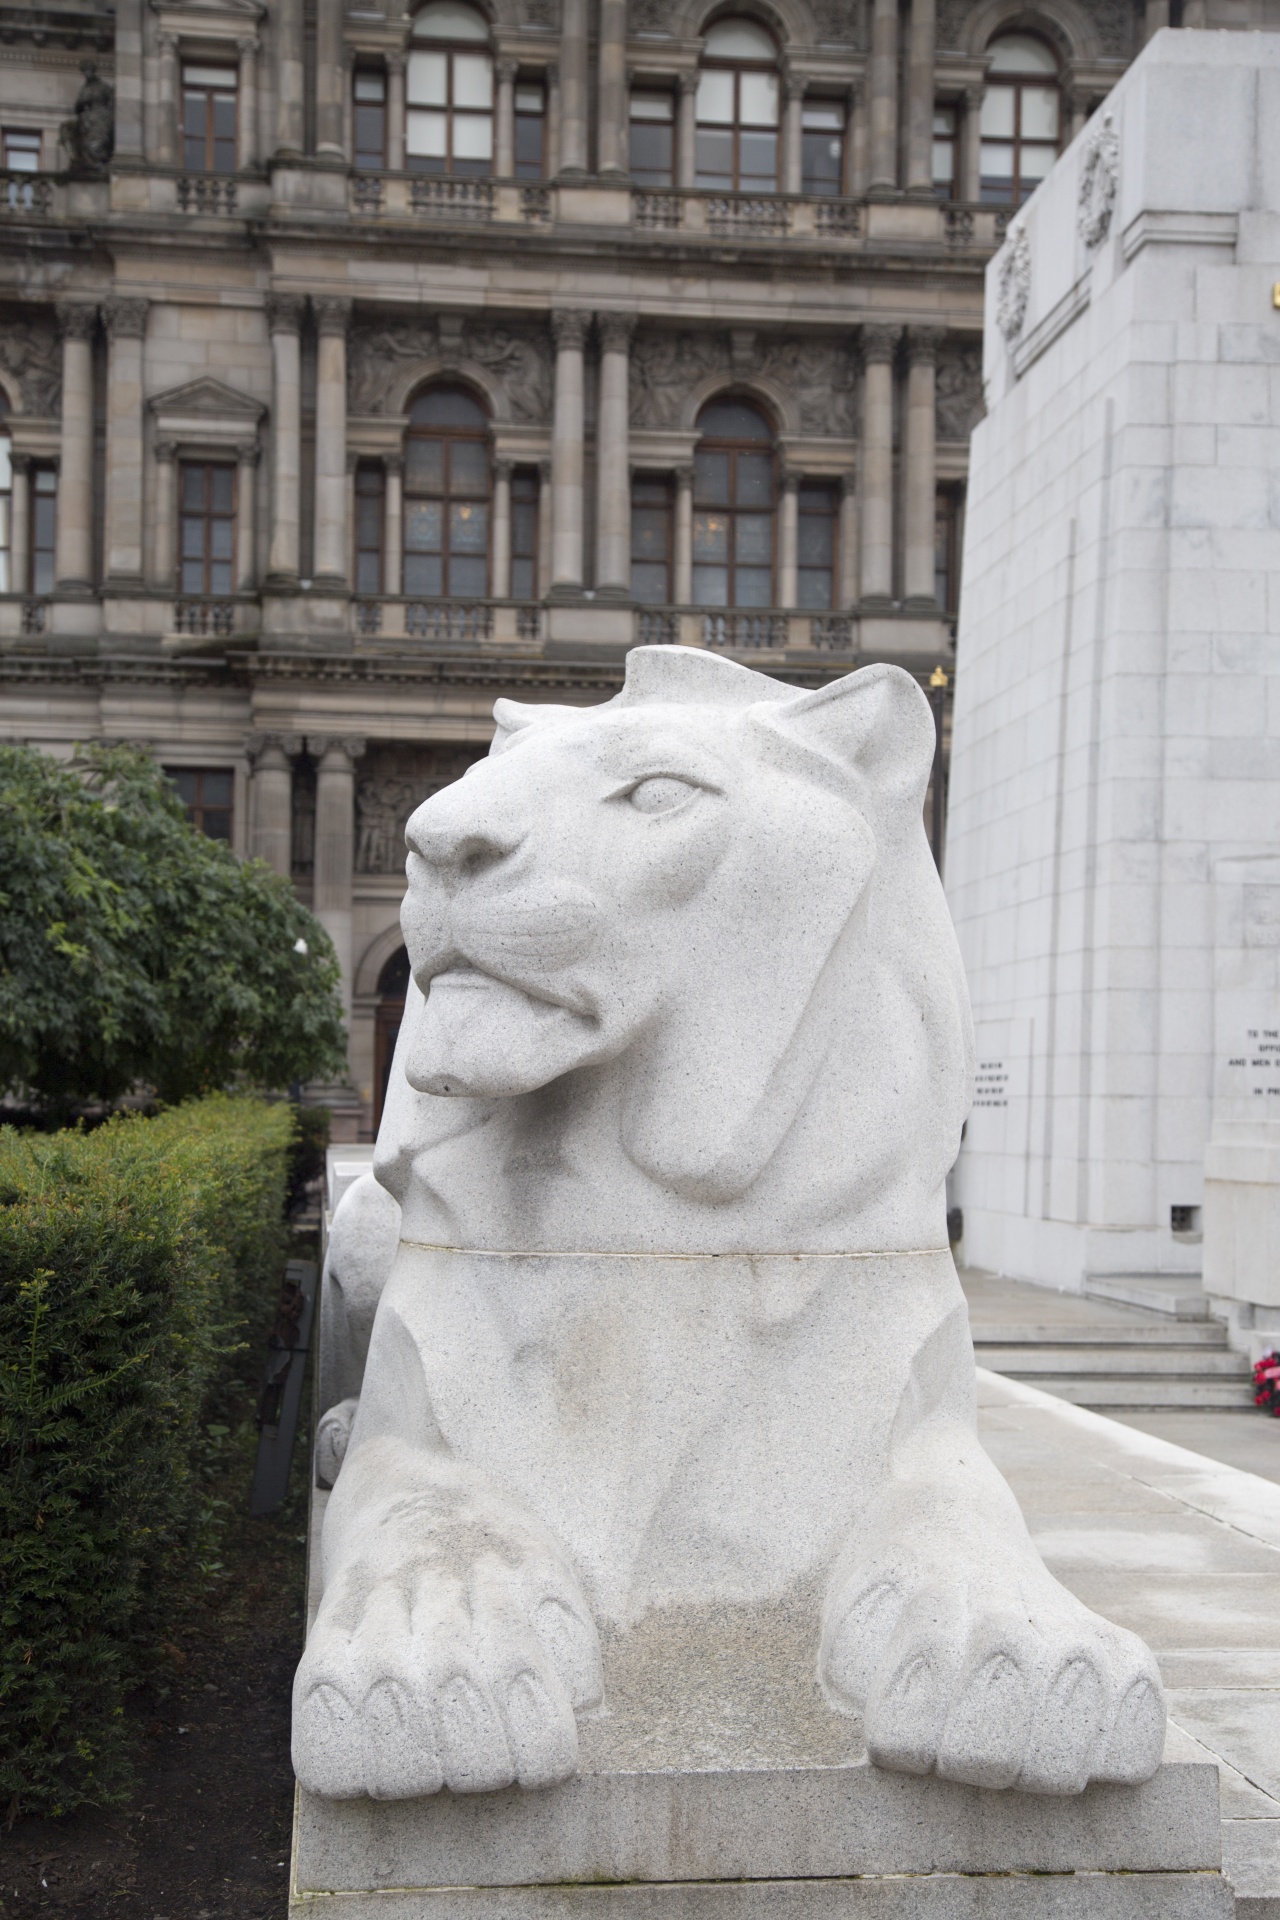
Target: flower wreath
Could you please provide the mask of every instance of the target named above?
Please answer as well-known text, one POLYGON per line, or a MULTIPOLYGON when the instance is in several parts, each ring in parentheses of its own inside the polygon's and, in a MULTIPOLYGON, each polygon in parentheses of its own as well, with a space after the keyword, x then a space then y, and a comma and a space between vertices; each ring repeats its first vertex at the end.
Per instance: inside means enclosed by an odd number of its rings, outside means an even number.
POLYGON ((1280 1419, 1280 1351, 1274 1351, 1262 1357, 1254 1366, 1253 1371, 1255 1405, 1280 1419))

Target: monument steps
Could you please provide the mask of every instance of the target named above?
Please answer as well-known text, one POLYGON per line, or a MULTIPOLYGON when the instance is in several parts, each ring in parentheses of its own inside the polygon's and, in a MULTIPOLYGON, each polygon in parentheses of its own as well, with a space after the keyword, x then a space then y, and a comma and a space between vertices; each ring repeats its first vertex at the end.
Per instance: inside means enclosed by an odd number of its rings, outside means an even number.
POLYGON ((1139 1273, 1111 1275, 1086 1275, 1084 1292, 1086 1298, 1132 1306, 1169 1316, 1179 1321, 1203 1321, 1209 1318, 1208 1301, 1198 1274, 1139 1273))
POLYGON ((1074 1404, 1099 1410, 1204 1408, 1245 1409, 1252 1405, 1251 1371, 1246 1356, 1228 1348, 1225 1326, 1204 1322, 1176 1325, 1041 1327, 981 1326, 974 1331, 978 1363, 1012 1379, 1025 1381, 1074 1404))

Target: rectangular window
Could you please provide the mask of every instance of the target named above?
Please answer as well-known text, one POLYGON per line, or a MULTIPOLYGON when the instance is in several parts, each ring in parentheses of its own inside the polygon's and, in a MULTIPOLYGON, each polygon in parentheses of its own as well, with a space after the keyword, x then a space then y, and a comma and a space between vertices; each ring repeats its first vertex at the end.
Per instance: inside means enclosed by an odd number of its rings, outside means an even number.
POLYGON ((493 117, 492 112, 492 62, 487 52, 421 49, 410 52, 407 68, 407 165, 411 171, 474 177, 487 176, 492 172, 493 117))
POLYGON ((797 567, 797 604, 804 609, 827 610, 833 607, 835 568, 838 545, 839 505, 837 490, 831 485, 802 485, 798 491, 797 567))
POLYGON ((959 500, 956 492, 940 490, 936 497, 935 528, 935 599, 944 611, 954 613, 958 607, 959 575, 959 500))
POLYGON ((734 190, 749 193, 777 192, 778 79, 776 73, 756 70, 704 68, 700 75, 696 98, 695 161, 697 187, 708 190, 734 190))
POLYGON ((42 467, 33 469, 31 480, 31 590, 38 595, 52 594, 55 578, 56 511, 57 507, 57 474, 51 467, 42 467))
POLYGON ((174 785, 185 808, 188 820, 198 831, 215 840, 230 842, 232 833, 233 775, 226 770, 165 768, 166 773, 174 785))
POLYGON ((818 102, 804 105, 802 112, 802 191, 807 195, 839 195, 843 192, 845 119, 843 106, 838 102, 818 102))
POLYGON ((543 179, 545 172, 544 144, 545 134, 545 92, 540 84, 517 83, 514 94, 514 152, 516 177, 523 179, 543 179))
POLYGON ((382 73, 369 70, 356 70, 353 79, 353 109, 354 165, 358 170, 381 171, 386 165, 386 81, 382 73))
POLYGON ((383 533, 385 521, 384 475, 380 467, 366 464, 358 467, 355 476, 355 495, 356 593, 362 595, 377 595, 383 591, 383 533))
POLYGON ((674 125, 674 101, 671 93, 633 91, 630 97, 630 133, 629 166, 634 185, 643 189, 669 188, 673 185, 674 125))
POLYGON ((539 529, 539 481, 537 473, 526 472, 513 473, 511 484, 511 598, 530 602, 537 598, 539 529))
POLYGON ((224 595, 233 592, 236 469, 233 465, 199 462, 182 464, 180 471, 180 592, 185 595, 224 595))
POLYGON ((956 199, 958 176, 957 154, 958 150, 958 109, 953 106, 936 106, 933 119, 932 162, 932 178, 935 191, 940 200, 956 199))
POLYGON ((187 172, 234 173, 237 163, 237 76, 235 68, 185 64, 182 72, 183 164, 187 172))
POLYGON ((642 604, 663 605, 671 603, 671 589, 673 525, 673 502, 671 485, 667 480, 650 478, 633 481, 631 500, 631 586, 633 597, 642 604))

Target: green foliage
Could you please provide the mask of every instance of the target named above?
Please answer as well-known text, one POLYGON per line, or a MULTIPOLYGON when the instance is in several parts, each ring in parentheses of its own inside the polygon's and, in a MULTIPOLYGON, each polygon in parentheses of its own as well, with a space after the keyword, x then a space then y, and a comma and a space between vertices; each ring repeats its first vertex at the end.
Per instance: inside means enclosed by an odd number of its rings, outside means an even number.
POLYGON ((216 1420, 251 1329, 255 1342, 268 1324, 284 1250, 283 1204, 295 1119, 289 1105, 216 1094, 153 1118, 117 1117, 92 1132, 24 1133, 0 1128, 0 1801, 47 1813, 117 1799, 128 1789, 129 1755, 123 1698, 142 1675, 176 1593, 212 1565, 219 1525, 205 1473, 225 1429, 216 1420))
POLYGON ((73 1101, 113 1100, 140 1083, 172 1102, 206 1090, 237 1085, 282 1088, 297 1080, 333 1077, 346 1064, 336 961, 328 936, 283 880, 260 862, 239 862, 228 848, 191 829, 171 785, 149 756, 129 748, 92 749, 69 767, 31 749, 0 746, 0 1084, 65 1113, 73 1101))

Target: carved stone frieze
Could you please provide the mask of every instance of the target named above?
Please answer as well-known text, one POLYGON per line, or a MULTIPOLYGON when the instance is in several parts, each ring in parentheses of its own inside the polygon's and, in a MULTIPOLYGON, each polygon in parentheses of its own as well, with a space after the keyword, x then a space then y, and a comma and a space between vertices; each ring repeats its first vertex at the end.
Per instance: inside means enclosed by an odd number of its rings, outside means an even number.
POLYGON ((982 377, 982 357, 980 346, 953 345, 946 346, 939 354, 936 375, 935 401, 937 436, 942 441, 965 441, 985 413, 982 377))
POLYGON ((1118 188, 1120 160, 1118 135, 1115 130, 1113 114, 1108 109, 1086 140, 1081 166, 1078 191, 1078 229, 1086 247, 1099 246, 1109 231, 1118 188))
POLYGON ((61 406, 61 355, 52 315, 35 320, 0 318, 0 366, 15 379, 21 392, 24 410, 39 416, 57 416, 61 406))
POLYGON ((856 372, 846 343, 836 340, 772 339, 752 331, 732 334, 646 333, 635 342, 631 356, 630 423, 637 428, 670 429, 684 425, 690 395, 712 375, 721 374, 728 381, 758 376, 786 393, 797 413, 800 432, 848 436, 856 430, 856 372))
POLYGON ((376 745, 367 753, 356 788, 356 871, 364 875, 403 873, 406 855, 404 832, 409 817, 421 802, 459 778, 484 752, 483 748, 463 746, 376 745))
POLYGON ((798 414, 800 432, 848 437, 855 431, 856 376, 851 354, 843 342, 832 340, 787 340, 763 343, 757 361, 759 373, 790 394, 798 414))
POLYGON ((685 403, 690 392, 712 374, 721 373, 728 379, 732 372, 728 337, 720 334, 654 332, 643 334, 634 342, 630 360, 630 424, 642 428, 678 428, 683 422, 685 403))
POLYGON ((376 414, 388 410, 392 394, 414 362, 437 361, 447 365, 470 362, 484 367, 504 388, 511 420, 525 424, 545 424, 550 418, 552 391, 552 364, 549 338, 541 328, 517 329, 487 321, 466 319, 459 331, 444 341, 435 322, 411 324, 360 323, 351 330, 348 351, 349 404, 353 413, 376 414))
POLYGON ((861 0, 811 0, 811 7, 819 40, 826 42, 838 42, 847 47, 862 48, 866 43, 864 20, 865 10, 861 0))
POLYGON ((998 274, 996 320, 1001 333, 1011 347, 1022 332, 1030 295, 1031 261, 1029 240, 1025 227, 1018 227, 1008 235, 998 274))

